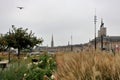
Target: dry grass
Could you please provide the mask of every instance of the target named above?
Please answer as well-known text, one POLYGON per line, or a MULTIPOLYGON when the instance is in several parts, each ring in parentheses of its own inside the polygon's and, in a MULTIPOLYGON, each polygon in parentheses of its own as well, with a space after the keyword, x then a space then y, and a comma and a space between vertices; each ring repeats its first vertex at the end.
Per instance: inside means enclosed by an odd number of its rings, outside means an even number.
POLYGON ((87 51, 89 52, 73 53, 57 53, 56 60, 58 64, 56 73, 57 77, 58 80, 120 80, 120 55, 118 54, 115 55, 115 56, 111 53, 105 52, 95 51, 97 52, 93 51, 87 51))

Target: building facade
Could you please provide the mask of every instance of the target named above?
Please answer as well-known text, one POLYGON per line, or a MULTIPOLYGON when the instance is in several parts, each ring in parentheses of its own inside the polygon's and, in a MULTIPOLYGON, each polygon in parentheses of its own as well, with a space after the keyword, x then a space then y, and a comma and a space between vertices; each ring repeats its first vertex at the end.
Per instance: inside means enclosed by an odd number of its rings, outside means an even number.
MULTIPOLYGON (((98 37, 96 37, 97 49, 106 50, 110 51, 111 50, 118 50, 119 52, 120 46, 120 36, 111 36, 107 35, 107 29, 108 28, 104 27, 104 24, 102 20, 101 21, 100 29, 98 31, 98 37)), ((91 45, 95 46, 94 45, 94 40, 95 42, 94 38, 91 42, 90 40, 91 45)))
MULTIPOLYGON (((119 51, 120 49, 120 36, 111 36, 107 35, 107 28, 105 27, 104 26, 103 20, 101 20, 100 30, 99 28, 98 32, 98 36, 96 38, 96 48, 100 50, 104 50, 109 51, 113 50, 116 51, 114 50, 119 51)), ((64 46, 58 46, 54 47, 54 43, 53 36, 52 34, 51 47, 46 46, 42 47, 44 46, 40 47, 37 47, 37 50, 41 51, 56 52, 67 52, 71 51, 76 52, 80 52, 84 50, 94 49, 95 43, 95 39, 92 40, 87 43, 83 44, 71 45, 70 46, 68 42, 68 45, 64 46)))

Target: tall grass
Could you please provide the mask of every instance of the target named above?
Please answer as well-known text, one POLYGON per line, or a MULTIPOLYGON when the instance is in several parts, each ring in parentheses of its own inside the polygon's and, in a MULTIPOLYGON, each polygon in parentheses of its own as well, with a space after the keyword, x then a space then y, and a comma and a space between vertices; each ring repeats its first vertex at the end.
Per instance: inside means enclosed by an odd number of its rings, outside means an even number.
POLYGON ((87 52, 76 53, 60 54, 61 53, 55 55, 57 55, 56 60, 58 64, 56 74, 58 80, 120 80, 120 55, 118 54, 115 55, 115 56, 111 53, 107 52, 93 51, 89 51, 87 52))
POLYGON ((16 63, 9 64, 8 66, 9 67, 3 70, 0 70, 0 80, 23 80, 24 74, 25 72, 26 74, 27 69, 27 65, 24 63, 19 63, 19 65, 16 61, 16 63))

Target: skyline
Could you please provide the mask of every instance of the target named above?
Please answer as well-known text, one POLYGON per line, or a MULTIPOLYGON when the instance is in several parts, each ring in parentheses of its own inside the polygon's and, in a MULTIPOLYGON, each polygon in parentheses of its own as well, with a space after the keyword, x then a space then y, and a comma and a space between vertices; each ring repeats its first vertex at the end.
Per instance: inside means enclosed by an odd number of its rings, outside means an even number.
POLYGON ((106 0, 43 0, 17 0, 1 0, 0 3, 0 24, 1 30, 0 28, 0 33, 4 33, 8 32, 12 25, 16 25, 14 26, 19 27, 27 28, 35 33, 35 36, 40 37, 42 37, 44 41, 43 44, 45 46, 51 46, 51 42, 52 36, 53 33, 54 41, 54 45, 56 46, 67 45, 71 40, 71 34, 72 36, 72 44, 78 44, 85 43, 89 41, 89 39, 94 39, 94 20, 95 10, 96 8, 97 22, 96 31, 99 29, 101 21, 101 18, 103 18, 103 22, 105 23, 105 27, 107 27, 107 35, 114 36, 119 36, 120 34, 120 30, 119 32, 120 26, 120 18, 119 14, 120 12, 119 7, 120 7, 119 3, 120 1, 118 0, 110 0, 112 1, 106 0), (22 6, 25 8, 21 10, 16 7, 22 6))

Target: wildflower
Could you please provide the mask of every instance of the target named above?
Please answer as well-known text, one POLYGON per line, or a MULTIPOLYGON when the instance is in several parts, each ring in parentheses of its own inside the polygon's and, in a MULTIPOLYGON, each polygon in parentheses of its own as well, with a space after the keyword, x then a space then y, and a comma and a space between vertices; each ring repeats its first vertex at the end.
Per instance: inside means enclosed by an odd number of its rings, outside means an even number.
POLYGON ((35 65, 38 65, 38 62, 34 62, 35 65))
POLYGON ((41 64, 43 61, 42 60, 38 63, 41 64))
POLYGON ((28 74, 24 73, 24 77, 28 74))
POLYGON ((55 78, 55 76, 53 75, 51 75, 51 79, 54 80, 55 78))
POLYGON ((51 59, 52 60, 51 56, 47 61, 47 63, 50 63, 51 59))

